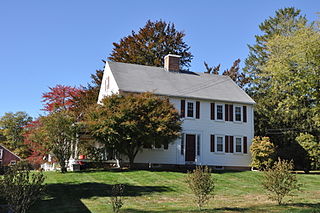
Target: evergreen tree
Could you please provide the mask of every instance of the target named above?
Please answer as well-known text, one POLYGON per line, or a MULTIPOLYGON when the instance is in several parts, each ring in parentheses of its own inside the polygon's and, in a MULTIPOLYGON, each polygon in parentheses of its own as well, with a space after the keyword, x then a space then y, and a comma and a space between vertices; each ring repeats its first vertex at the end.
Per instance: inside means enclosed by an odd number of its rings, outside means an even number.
MULTIPOLYGON (((306 25, 307 20, 304 16, 300 15, 300 10, 293 7, 287 7, 289 8, 280 9, 275 12, 276 13, 274 17, 270 17, 258 26, 261 31, 262 31, 262 35, 255 35, 256 41, 255 45, 248 45, 249 49, 249 55, 245 62, 245 66, 243 70, 248 74, 251 79, 256 80, 262 77, 258 75, 261 71, 261 67, 265 64, 268 59, 268 52, 266 47, 266 43, 275 35, 282 35, 287 36, 293 33, 302 27, 306 25)), ((252 81, 253 85, 259 86, 261 82, 257 81, 252 81)))

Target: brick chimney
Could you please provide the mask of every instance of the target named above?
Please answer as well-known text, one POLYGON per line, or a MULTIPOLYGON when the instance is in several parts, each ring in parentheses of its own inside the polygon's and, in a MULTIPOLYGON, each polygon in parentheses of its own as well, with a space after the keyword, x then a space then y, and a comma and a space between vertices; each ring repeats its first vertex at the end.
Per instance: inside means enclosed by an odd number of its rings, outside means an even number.
POLYGON ((164 67, 166 71, 179 72, 180 72, 180 57, 182 56, 177 55, 169 54, 164 57, 164 67))

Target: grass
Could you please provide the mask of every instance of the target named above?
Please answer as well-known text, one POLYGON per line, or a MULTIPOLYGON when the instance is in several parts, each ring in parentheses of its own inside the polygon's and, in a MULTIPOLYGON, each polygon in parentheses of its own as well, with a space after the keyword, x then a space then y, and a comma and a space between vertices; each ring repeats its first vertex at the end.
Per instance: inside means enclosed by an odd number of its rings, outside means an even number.
MULTIPOLYGON (((193 198, 184 181, 186 173, 172 172, 132 171, 124 171, 120 172, 110 171, 93 171, 87 172, 62 174, 54 172, 46 172, 47 193, 43 199, 34 205, 30 212, 35 213, 99 213, 112 212, 109 198, 112 184, 120 183, 125 185, 125 194, 124 205, 121 212, 136 213, 140 212, 144 213, 149 212, 153 213, 170 212, 178 213, 187 212, 199 212, 193 202, 193 198)), ((308 174, 299 174, 298 178, 303 185, 301 192, 297 193, 297 196, 285 199, 285 205, 279 206, 274 202, 268 200, 260 185, 261 173, 248 171, 246 172, 229 172, 213 173, 216 183, 215 197, 209 204, 203 212, 316 212, 320 212, 320 175, 308 174)))

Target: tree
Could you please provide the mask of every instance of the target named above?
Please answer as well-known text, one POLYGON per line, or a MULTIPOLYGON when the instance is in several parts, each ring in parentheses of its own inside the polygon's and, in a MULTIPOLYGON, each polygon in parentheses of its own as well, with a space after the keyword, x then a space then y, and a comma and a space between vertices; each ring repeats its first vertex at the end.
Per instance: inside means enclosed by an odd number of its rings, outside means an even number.
POLYGON ((44 161, 44 156, 46 156, 49 152, 50 151, 46 149, 45 145, 44 140, 46 136, 44 130, 43 131, 43 126, 40 121, 40 119, 31 122, 27 125, 24 127, 25 131, 24 135, 24 144, 26 144, 27 145, 31 152, 27 159, 34 168, 39 168, 40 166, 44 161))
POLYGON ((140 29, 138 33, 132 31, 131 35, 128 36, 121 39, 119 43, 113 43, 114 47, 110 56, 108 59, 112 61, 145 65, 152 66, 163 66, 164 64, 163 60, 165 55, 170 54, 168 53, 179 55, 181 56, 180 61, 181 67, 187 69, 189 66, 193 56, 189 50, 190 48, 183 40, 185 33, 181 31, 177 31, 173 23, 168 23, 162 20, 153 22, 149 20, 144 27, 140 29))
MULTIPOLYGON (((255 35, 256 43, 252 45, 249 45, 249 55, 245 61, 245 66, 243 69, 246 75, 251 79, 248 91, 251 96, 257 103, 255 113, 255 135, 270 136, 267 131, 270 129, 285 129, 291 128, 291 126, 282 122, 281 119, 278 119, 278 114, 272 113, 272 107, 270 103, 277 102, 273 99, 273 95, 269 88, 269 80, 272 80, 271 76, 261 75, 263 73, 262 68, 268 61, 270 53, 267 47, 267 42, 275 36, 280 35, 289 36, 307 24, 307 20, 304 16, 300 15, 300 10, 291 7, 277 10, 274 17, 270 17, 258 26, 263 33, 260 35, 255 35)), ((271 138, 281 143, 285 139, 278 134, 273 134, 271 138)), ((292 134, 288 131, 288 135, 292 134)))
POLYGON ((102 100, 102 104, 89 111, 86 122, 91 131, 93 136, 99 141, 107 145, 107 147, 116 149, 121 154, 125 155, 129 160, 130 168, 134 167, 134 160, 138 152, 142 150, 143 147, 150 147, 156 145, 163 145, 167 146, 170 142, 176 139, 180 135, 181 125, 179 114, 167 98, 158 97, 150 93, 144 93, 140 94, 132 94, 120 95, 116 94, 105 98, 102 100))
POLYGON ((0 128, 2 136, 2 143, 9 149, 17 154, 22 158, 26 157, 30 154, 28 148, 24 143, 24 138, 23 136, 24 132, 24 128, 28 123, 32 121, 32 117, 30 117, 27 113, 19 111, 15 113, 5 113, 5 115, 1 117, 0 118, 0 128))
POLYGON ((275 155, 275 147, 273 143, 271 143, 269 138, 267 137, 259 137, 257 136, 253 138, 252 143, 250 149, 251 154, 252 152, 252 159, 251 166, 257 168, 261 170, 265 169, 269 167, 273 164, 275 155))
POLYGON ((268 196, 271 200, 277 201, 277 202, 280 206, 284 197, 289 195, 295 190, 299 190, 300 186, 297 179, 296 175, 291 173, 291 171, 293 168, 293 162, 291 161, 289 162, 285 160, 281 160, 280 157, 277 162, 271 167, 264 171, 264 178, 262 184, 263 188, 268 191, 267 192, 268 196))
POLYGON ((249 75, 250 79, 253 79, 252 83, 259 87, 262 79, 260 78, 259 74, 261 71, 261 67, 267 62, 269 54, 265 44, 274 36, 277 35, 281 35, 288 36, 302 27, 306 25, 307 20, 304 16, 300 15, 300 10, 293 7, 287 7, 289 8, 280 9, 276 11, 274 17, 270 17, 260 24, 259 27, 263 34, 261 35, 255 35, 256 44, 252 45, 248 45, 249 49, 249 56, 245 61, 245 65, 244 69, 245 73, 249 75))
MULTIPOLYGON (((230 77, 239 87, 244 88, 250 81, 250 80, 245 74, 245 73, 239 71, 240 69, 239 65, 240 63, 240 59, 238 59, 234 61, 232 66, 228 69, 223 72, 222 75, 225 75, 230 77)), ((220 63, 218 66, 210 67, 205 61, 204 64, 206 69, 205 73, 219 75, 220 65, 220 63)))
POLYGON ((212 178, 211 174, 211 170, 206 166, 205 167, 197 166, 195 170, 192 171, 194 172, 188 172, 186 179, 186 181, 189 187, 193 193, 195 197, 195 201, 199 208, 201 210, 204 204, 205 205, 213 196, 213 192, 215 187, 213 178, 212 178))
POLYGON ((7 171, 3 177, 3 179, 0 183, 0 191, 8 203, 10 208, 12 212, 17 213, 25 213, 29 209, 31 205, 41 197, 45 187, 43 184, 45 179, 45 175, 41 172, 37 172, 31 173, 28 165, 24 162, 19 162, 18 164, 12 167, 7 171))
POLYGON ((76 124, 76 119, 73 114, 68 111, 57 111, 52 113, 45 117, 41 117, 40 121, 43 125, 42 130, 45 136, 43 140, 44 142, 44 146, 53 153, 59 164, 61 168, 61 172, 63 173, 67 172, 67 167, 66 162, 70 159, 72 152, 73 147, 75 147, 76 139, 76 134, 78 130, 78 126, 76 124))
POLYGON ((300 133, 300 135, 296 137, 296 141, 303 147, 308 154, 308 157, 311 163, 311 168, 315 170, 320 169, 320 145, 319 141, 317 141, 316 137, 310 134, 306 133, 300 133))
POLYGON ((220 68, 221 64, 219 64, 216 66, 210 67, 204 60, 204 65, 206 69, 205 73, 211 74, 215 74, 218 75, 219 73, 220 68))
POLYGON ((281 118, 281 121, 288 124, 293 128, 310 132, 311 134, 320 135, 320 123, 317 122, 320 117, 320 62, 319 58, 320 46, 320 28, 310 26, 302 28, 296 31, 289 36, 284 36, 278 35, 269 40, 267 44, 267 49, 269 53, 269 59, 262 68, 261 77, 265 76, 270 77, 268 89, 271 97, 274 101, 268 104, 272 104, 272 113, 278 115, 273 121, 281 118))
POLYGON ((54 87, 49 87, 50 91, 42 94, 42 102, 44 102, 44 108, 43 110, 50 112, 65 110, 72 108, 76 105, 75 104, 73 100, 74 97, 78 97, 80 95, 81 89, 74 87, 61 85, 57 85, 54 87))

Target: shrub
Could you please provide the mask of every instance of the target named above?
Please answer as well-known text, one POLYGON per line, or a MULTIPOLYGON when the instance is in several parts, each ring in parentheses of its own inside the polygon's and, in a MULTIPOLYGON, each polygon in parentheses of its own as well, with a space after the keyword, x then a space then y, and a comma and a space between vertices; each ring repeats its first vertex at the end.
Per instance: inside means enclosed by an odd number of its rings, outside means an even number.
POLYGON ((275 152, 276 152, 274 144, 270 141, 269 137, 261 137, 257 136, 253 138, 252 143, 250 150, 252 154, 252 161, 251 166, 259 169, 260 170, 266 169, 266 168, 271 166, 273 164, 274 160, 275 152))
POLYGON ((214 180, 211 175, 211 171, 206 165, 205 167, 197 166, 196 169, 191 172, 188 172, 186 179, 186 181, 189 187, 193 193, 195 197, 195 201, 200 210, 210 199, 211 198, 213 198, 213 193, 215 185, 214 184, 214 180))
POLYGON ((267 190, 267 194, 270 199, 274 201, 277 201, 280 206, 282 203, 283 198, 288 195, 292 195, 292 191, 297 190, 299 190, 300 186, 297 179, 296 175, 291 173, 291 171, 293 168, 293 162, 291 161, 289 162, 285 160, 281 160, 280 157, 276 163, 271 167, 266 169, 264 172, 264 178, 262 184, 263 188, 267 190))
POLYGON ((114 213, 118 213, 119 212, 121 207, 123 206, 123 202, 122 198, 124 190, 124 185, 120 184, 116 184, 114 185, 113 185, 110 199, 111 199, 112 208, 114 213))
POLYGON ((303 148, 308 154, 308 158, 311 163, 311 168, 315 170, 318 169, 320 169, 320 145, 319 141, 317 141, 316 137, 310 134, 304 133, 300 133, 300 134, 297 138, 296 136, 296 140, 303 148))
POLYGON ((2 192, 8 204, 10 209, 15 213, 25 213, 30 207, 34 202, 40 198, 44 188, 43 181, 44 183, 45 178, 42 172, 36 172, 31 174, 29 165, 24 162, 19 162, 18 164, 10 168, 4 175, 3 179, 1 183, 2 192))

